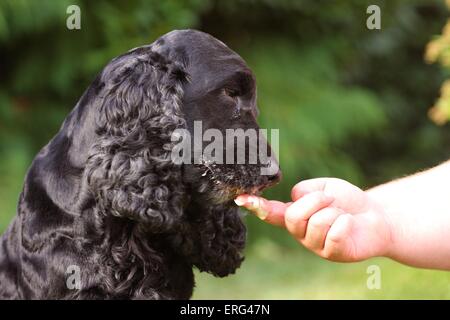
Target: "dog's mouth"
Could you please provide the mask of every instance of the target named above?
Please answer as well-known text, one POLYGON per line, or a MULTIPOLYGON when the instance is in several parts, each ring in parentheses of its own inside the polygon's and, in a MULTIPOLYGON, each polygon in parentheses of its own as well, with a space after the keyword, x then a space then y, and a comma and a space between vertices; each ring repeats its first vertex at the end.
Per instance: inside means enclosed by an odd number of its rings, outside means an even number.
POLYGON ((257 196, 260 196, 264 190, 276 184, 276 183, 273 184, 257 186, 246 188, 232 187, 228 187, 232 196, 234 198, 240 195, 245 194, 257 196))
MULTIPOLYGON (((257 196, 260 196, 264 190, 278 184, 280 180, 279 174, 276 179, 268 180, 264 180, 264 182, 257 184, 249 185, 249 181, 245 181, 246 185, 242 186, 242 181, 236 181, 239 182, 235 184, 228 182, 228 183, 217 180, 213 181, 213 188, 209 189, 208 193, 209 193, 215 202, 222 203, 227 202, 233 200, 240 195, 245 194, 257 196)), ((256 182, 261 182, 259 177, 255 178, 256 182)))
POLYGON ((232 186, 222 186, 219 190, 219 188, 210 189, 207 194, 212 202, 217 204, 230 202, 240 195, 245 194, 249 194, 257 196, 260 196, 262 192, 266 187, 260 187, 244 188, 232 186))
POLYGON ((271 175, 261 175, 261 165, 218 165, 214 163, 205 163, 196 167, 197 191, 205 196, 210 201, 217 204, 230 202, 240 195, 247 194, 258 196, 266 189, 275 185, 281 180, 281 172, 279 171, 271 175))

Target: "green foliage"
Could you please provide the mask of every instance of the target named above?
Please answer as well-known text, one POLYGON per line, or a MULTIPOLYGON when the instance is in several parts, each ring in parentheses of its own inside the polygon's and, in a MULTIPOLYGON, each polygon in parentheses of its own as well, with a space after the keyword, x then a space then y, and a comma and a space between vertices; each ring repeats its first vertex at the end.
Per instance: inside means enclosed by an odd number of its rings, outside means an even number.
POLYGON ((354 135, 366 136, 383 126, 384 116, 379 100, 368 90, 355 86, 346 86, 339 83, 338 76, 339 71, 332 54, 322 45, 312 45, 308 47, 300 47, 271 38, 269 42, 273 48, 269 51, 267 47, 262 45, 252 47, 251 52, 243 51, 258 80, 259 104, 261 111, 260 120, 262 127, 280 128, 280 163, 285 174, 285 181, 291 185, 303 177, 335 175, 349 179, 356 183, 362 183, 361 171, 356 162, 346 155, 345 151, 337 148, 354 135), (275 56, 278 63, 272 62, 275 56))
MULTIPOLYGON (((448 73, 450 67, 450 19, 449 19, 443 29, 441 34, 428 43, 425 57, 428 63, 438 62, 448 73)), ((450 80, 446 80, 441 88, 441 95, 430 112, 430 117, 437 123, 441 125, 447 123, 450 119, 450 80)), ((446 1, 448 9, 450 7, 450 1, 446 1)))

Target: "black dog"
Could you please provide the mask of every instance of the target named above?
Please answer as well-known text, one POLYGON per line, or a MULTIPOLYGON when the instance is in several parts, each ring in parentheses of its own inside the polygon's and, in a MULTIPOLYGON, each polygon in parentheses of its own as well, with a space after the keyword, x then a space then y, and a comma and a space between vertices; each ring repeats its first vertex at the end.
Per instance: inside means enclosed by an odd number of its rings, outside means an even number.
POLYGON ((150 45, 137 48, 112 60, 89 87, 65 121, 59 132, 37 155, 28 172, 19 202, 17 215, 0 241, 0 299, 185 299, 191 296, 194 285, 192 266, 220 277, 233 273, 240 266, 245 242, 245 229, 233 200, 237 194, 254 192, 277 182, 281 174, 261 175, 259 169, 266 164, 226 164, 206 163, 180 164, 172 162, 171 153, 176 143, 171 134, 182 127, 193 133, 195 120, 203 121, 203 129, 216 128, 222 132, 227 128, 257 129, 256 116, 256 90, 254 76, 241 58, 220 41, 198 30, 172 31, 150 45))

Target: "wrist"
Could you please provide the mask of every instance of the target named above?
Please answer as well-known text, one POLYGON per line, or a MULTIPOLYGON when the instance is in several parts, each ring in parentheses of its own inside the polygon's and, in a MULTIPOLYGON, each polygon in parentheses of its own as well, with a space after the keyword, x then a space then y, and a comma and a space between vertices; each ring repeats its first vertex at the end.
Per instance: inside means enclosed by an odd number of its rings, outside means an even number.
POLYGON ((382 204, 372 192, 366 190, 366 193, 369 198, 370 205, 370 209, 379 222, 377 228, 379 232, 379 249, 376 256, 381 256, 391 258, 395 257, 397 237, 398 239, 396 223, 393 218, 391 211, 382 204))

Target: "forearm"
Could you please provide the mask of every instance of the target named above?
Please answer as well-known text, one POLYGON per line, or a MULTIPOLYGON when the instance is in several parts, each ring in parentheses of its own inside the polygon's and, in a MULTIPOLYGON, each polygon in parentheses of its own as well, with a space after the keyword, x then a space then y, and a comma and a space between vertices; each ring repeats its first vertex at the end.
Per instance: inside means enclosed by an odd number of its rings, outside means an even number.
POLYGON ((370 197, 381 206, 386 215, 386 219, 390 227, 392 238, 391 244, 386 252, 386 256, 402 263, 417 267, 443 269, 450 270, 450 161, 426 171, 376 187, 367 191, 370 197))

